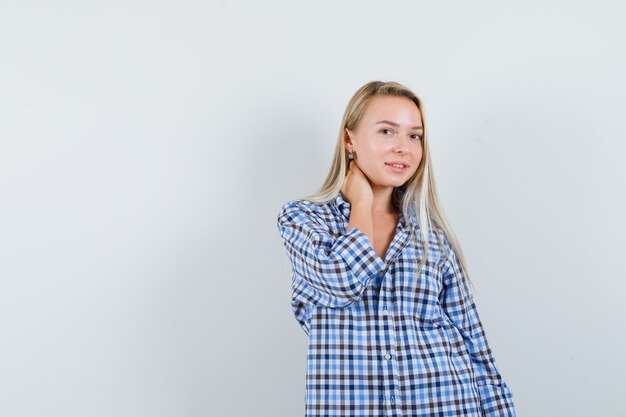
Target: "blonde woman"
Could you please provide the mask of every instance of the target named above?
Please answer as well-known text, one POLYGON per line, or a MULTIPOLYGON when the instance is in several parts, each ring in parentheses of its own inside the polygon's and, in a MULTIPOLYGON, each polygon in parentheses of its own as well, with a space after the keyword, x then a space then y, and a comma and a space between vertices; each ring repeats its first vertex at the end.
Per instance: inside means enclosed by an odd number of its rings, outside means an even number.
POLYGON ((344 113, 331 169, 323 185, 316 194, 284 203, 276 221, 292 268, 292 308, 296 319, 309 338, 305 398, 305 416, 515 416, 512 393, 498 370, 470 291, 471 282, 459 243, 446 219, 437 195, 422 104, 414 93, 400 83, 373 81, 363 86, 353 95, 344 113))

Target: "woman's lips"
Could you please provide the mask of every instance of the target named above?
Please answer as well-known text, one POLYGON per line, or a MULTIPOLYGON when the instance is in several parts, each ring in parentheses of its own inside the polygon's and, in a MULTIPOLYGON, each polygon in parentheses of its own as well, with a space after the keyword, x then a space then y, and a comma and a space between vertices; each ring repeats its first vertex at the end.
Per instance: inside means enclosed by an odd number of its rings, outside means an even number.
POLYGON ((387 164, 385 164, 392 172, 397 173, 404 173, 409 168, 406 166, 402 167, 402 168, 395 166, 387 164))

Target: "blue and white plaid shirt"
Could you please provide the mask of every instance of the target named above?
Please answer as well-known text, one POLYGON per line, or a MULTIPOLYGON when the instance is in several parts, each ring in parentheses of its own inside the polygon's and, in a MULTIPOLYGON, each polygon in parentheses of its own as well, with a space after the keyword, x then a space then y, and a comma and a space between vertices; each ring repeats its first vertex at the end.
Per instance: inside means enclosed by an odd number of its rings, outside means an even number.
POLYGON ((417 261, 423 254, 422 248, 409 239, 409 226, 419 230, 414 207, 408 220, 402 214, 384 261, 374 250, 365 234, 356 227, 346 231, 350 214, 350 204, 340 194, 325 205, 297 199, 284 204, 276 220, 292 269, 292 309, 297 321, 309 338, 305 398, 305 416, 515 416, 512 393, 497 369, 472 297, 462 276, 459 262, 443 233, 438 236, 444 244, 440 250, 434 231, 430 232, 430 253, 423 272, 417 277, 417 261))

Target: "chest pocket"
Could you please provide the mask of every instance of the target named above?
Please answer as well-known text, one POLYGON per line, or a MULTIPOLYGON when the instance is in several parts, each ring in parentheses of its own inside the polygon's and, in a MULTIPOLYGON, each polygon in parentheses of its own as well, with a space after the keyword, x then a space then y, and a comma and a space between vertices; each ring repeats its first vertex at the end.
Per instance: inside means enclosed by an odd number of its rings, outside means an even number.
POLYGON ((393 289, 395 301, 401 310, 413 316, 419 320, 431 321, 437 318, 440 310, 439 303, 439 296, 442 286, 442 280, 440 267, 437 259, 428 259, 419 274, 417 257, 411 256, 410 252, 406 256, 402 256, 393 265, 390 270, 394 279, 393 289))

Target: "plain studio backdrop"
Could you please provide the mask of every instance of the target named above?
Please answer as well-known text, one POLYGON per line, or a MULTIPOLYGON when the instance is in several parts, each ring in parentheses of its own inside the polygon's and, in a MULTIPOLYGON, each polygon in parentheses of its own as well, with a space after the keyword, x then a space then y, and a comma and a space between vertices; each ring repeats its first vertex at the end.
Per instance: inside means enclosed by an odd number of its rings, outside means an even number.
POLYGON ((303 414, 307 339, 290 311, 291 271, 275 222, 282 203, 314 192, 326 177, 345 106, 356 89, 370 80, 397 81, 413 89, 424 102, 436 178, 444 208, 464 250, 476 287, 476 303, 498 366, 513 393, 519 416, 625 416, 625 234, 626 192, 624 6, 619 1, 573 2, 428 1, 382 2, 73 1, 1 1, 0 8, 0 415, 4 417, 65 417, 298 416, 303 414))

